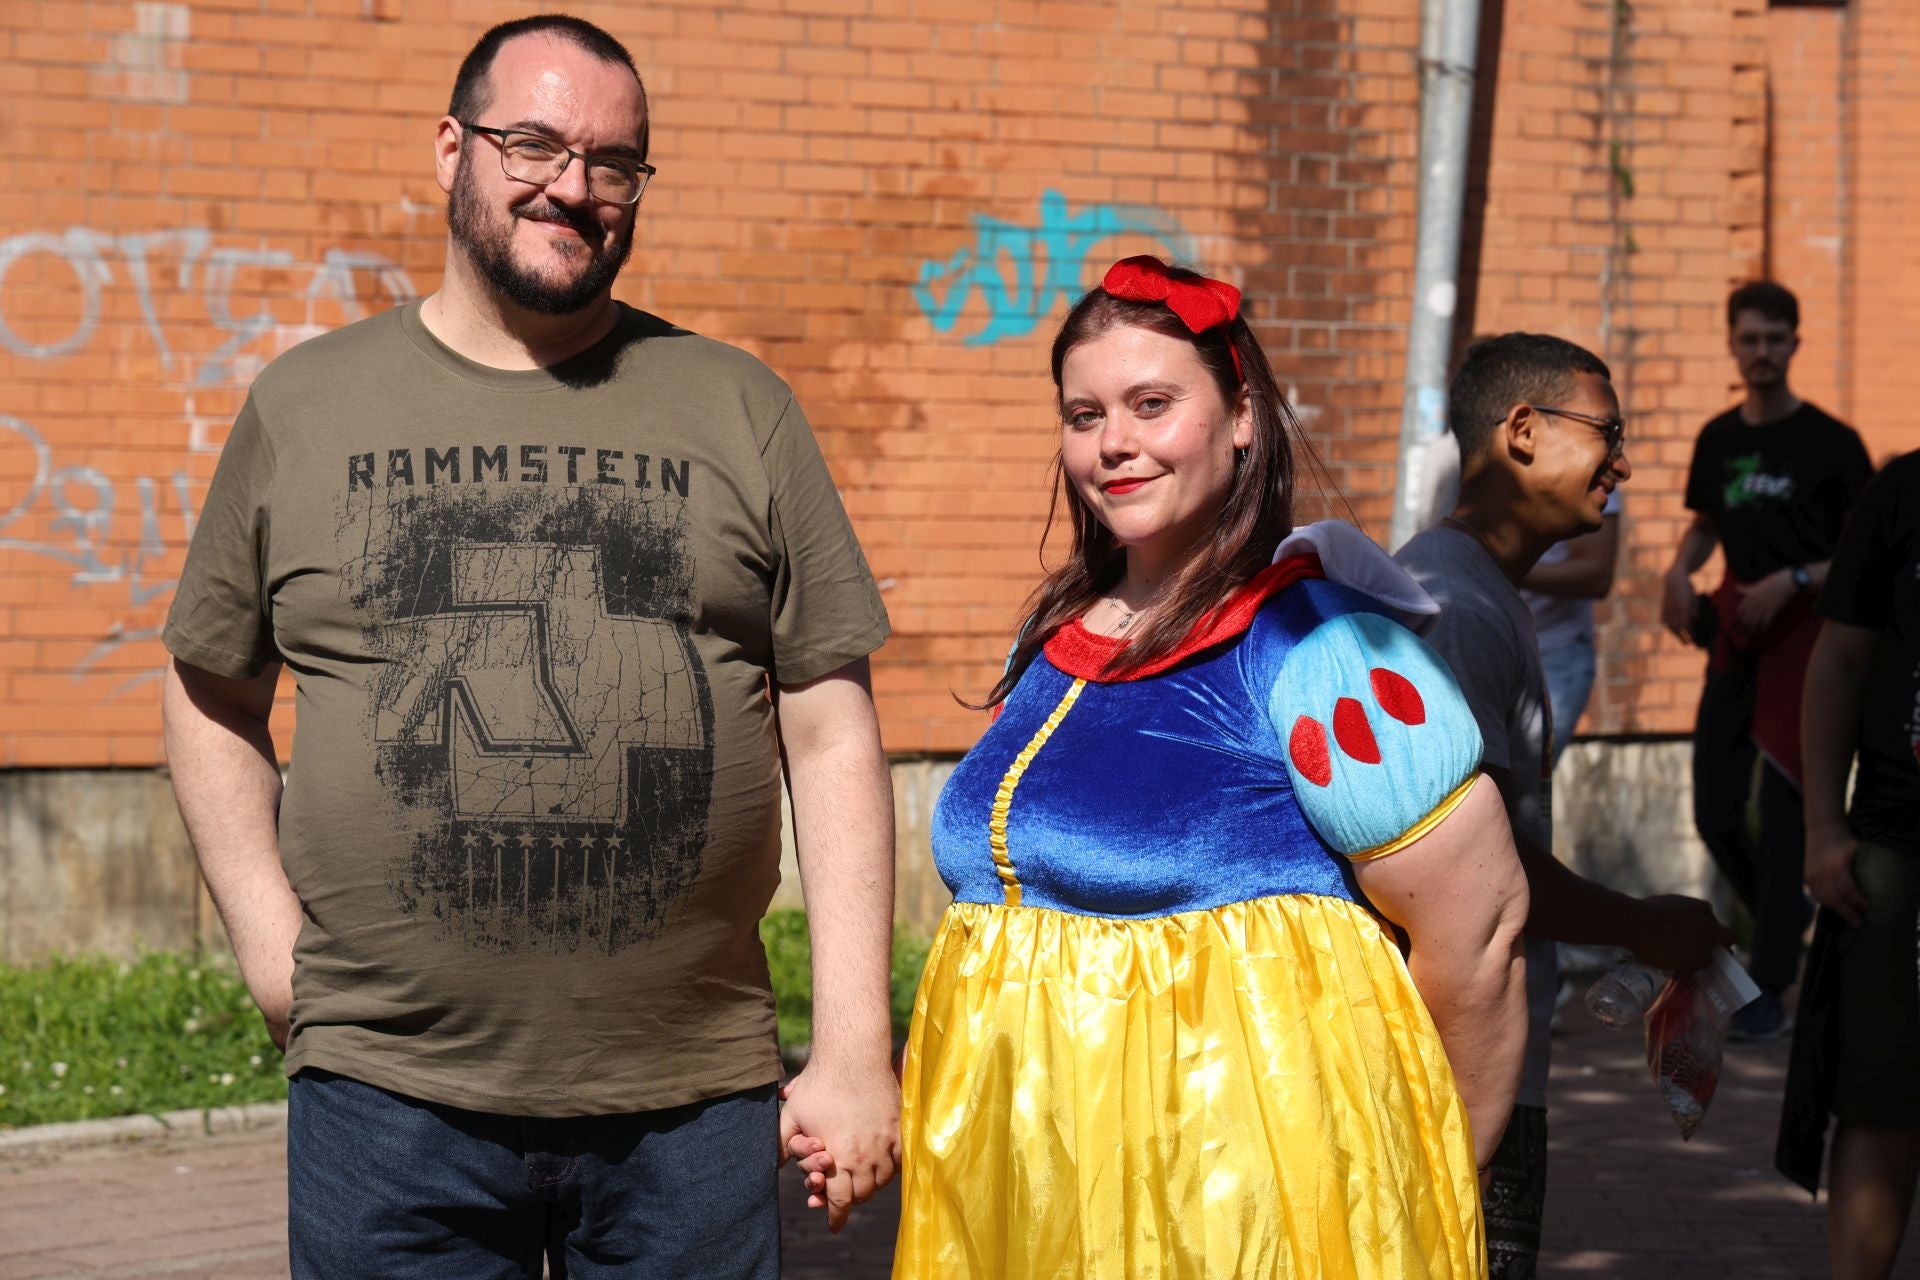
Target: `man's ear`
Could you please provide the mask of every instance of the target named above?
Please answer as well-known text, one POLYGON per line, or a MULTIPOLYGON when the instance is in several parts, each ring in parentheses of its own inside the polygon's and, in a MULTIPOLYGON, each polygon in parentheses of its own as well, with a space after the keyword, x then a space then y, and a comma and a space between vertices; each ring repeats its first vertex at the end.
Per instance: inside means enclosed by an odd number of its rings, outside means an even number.
POLYGON ((457 174, 461 147, 465 131, 452 116, 444 116, 439 122, 434 142, 434 156, 436 179, 444 193, 451 193, 457 174))
POLYGON ((1503 444, 1508 455, 1525 463, 1531 463, 1539 446, 1538 433, 1542 426, 1543 415, 1536 413, 1525 404, 1516 404, 1510 408, 1504 420, 1495 427, 1495 446, 1503 444))

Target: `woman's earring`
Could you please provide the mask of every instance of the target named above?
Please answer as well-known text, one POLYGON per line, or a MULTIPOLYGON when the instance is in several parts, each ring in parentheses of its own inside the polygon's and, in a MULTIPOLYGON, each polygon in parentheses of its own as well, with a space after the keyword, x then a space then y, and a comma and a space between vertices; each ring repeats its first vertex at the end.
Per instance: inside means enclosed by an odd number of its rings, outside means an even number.
POLYGON ((1237 475, 1245 462, 1247 451, 1247 446, 1240 446, 1235 449, 1234 456, 1234 469, 1237 475))

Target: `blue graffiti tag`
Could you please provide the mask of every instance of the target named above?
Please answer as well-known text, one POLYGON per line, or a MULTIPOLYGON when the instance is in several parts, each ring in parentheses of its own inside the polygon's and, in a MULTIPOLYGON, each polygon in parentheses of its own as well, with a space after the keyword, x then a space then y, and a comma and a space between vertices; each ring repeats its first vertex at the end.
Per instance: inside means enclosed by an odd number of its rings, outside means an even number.
POLYGON ((1139 234, 1156 240, 1176 259, 1192 258, 1192 244, 1175 217, 1157 210, 1129 205, 1093 205, 1071 215, 1063 194, 1049 189, 1041 195, 1038 225, 1030 228, 975 212, 976 242, 945 259, 923 261, 913 295, 918 306, 939 333, 951 331, 972 294, 977 290, 989 313, 986 327, 963 338, 966 345, 983 345, 1032 333, 1060 299, 1072 300, 1085 288, 1086 259, 1099 242, 1123 234, 1139 234))

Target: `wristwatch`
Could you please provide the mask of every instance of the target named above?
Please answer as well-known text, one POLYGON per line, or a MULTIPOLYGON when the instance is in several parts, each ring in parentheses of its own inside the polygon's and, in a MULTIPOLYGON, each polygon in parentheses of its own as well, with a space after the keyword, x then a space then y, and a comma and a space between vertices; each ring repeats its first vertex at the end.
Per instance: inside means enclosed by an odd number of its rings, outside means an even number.
POLYGON ((1811 588, 1811 576, 1807 568, 1803 565, 1797 565, 1792 568, 1790 575, 1796 591, 1803 594, 1811 588))

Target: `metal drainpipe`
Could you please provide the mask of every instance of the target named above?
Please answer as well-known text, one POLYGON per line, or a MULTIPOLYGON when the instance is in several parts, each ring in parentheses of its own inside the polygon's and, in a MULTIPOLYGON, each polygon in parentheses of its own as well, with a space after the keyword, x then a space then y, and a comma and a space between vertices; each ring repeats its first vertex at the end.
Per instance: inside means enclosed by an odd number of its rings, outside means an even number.
POLYGON ((1480 13, 1480 0, 1423 0, 1418 204, 1416 258, 1395 497, 1389 543, 1395 550, 1438 515, 1435 506, 1449 480, 1449 466, 1458 464, 1446 431, 1446 393, 1458 291, 1458 268, 1480 13))

